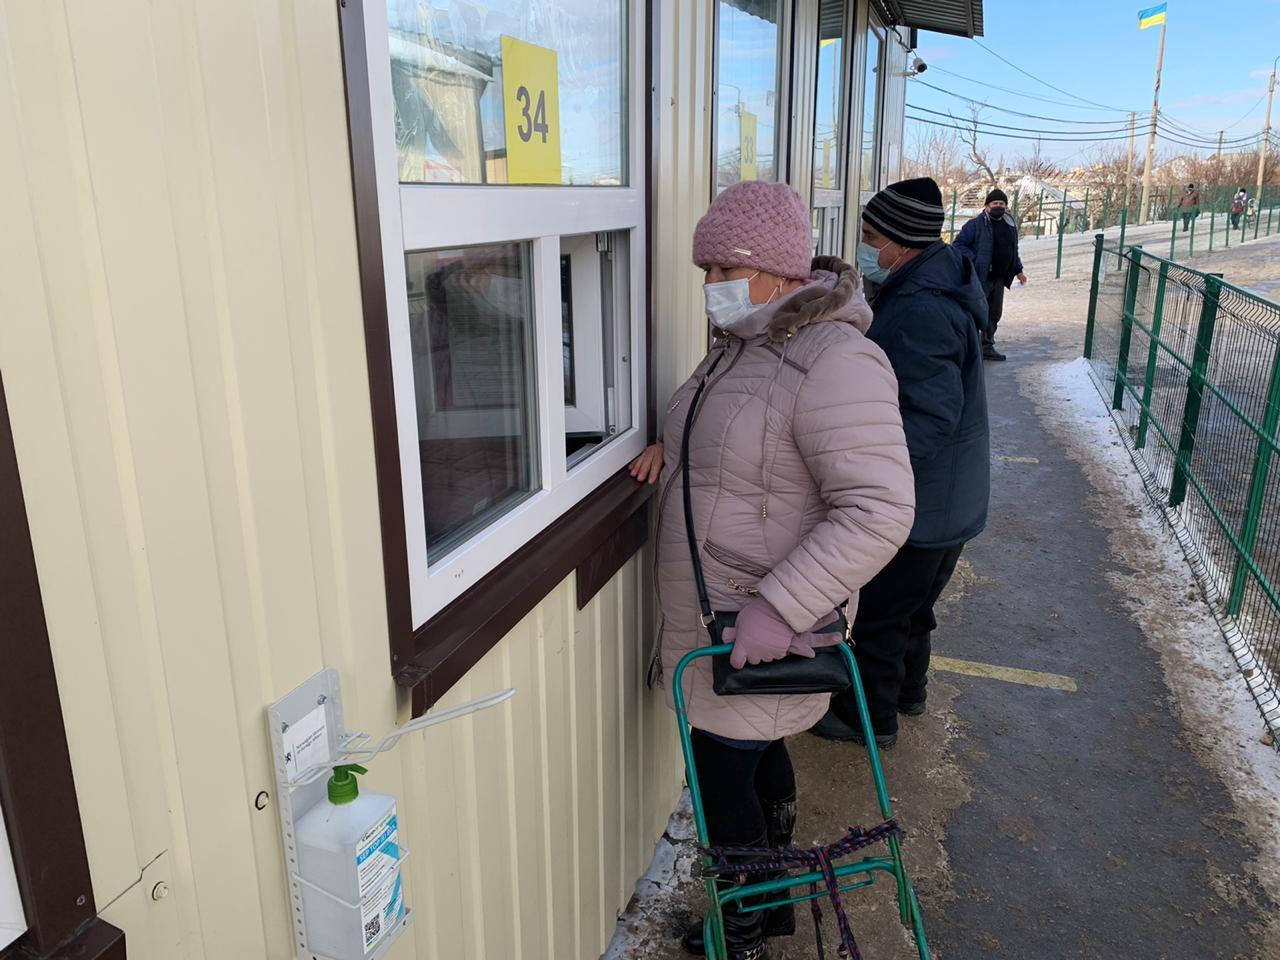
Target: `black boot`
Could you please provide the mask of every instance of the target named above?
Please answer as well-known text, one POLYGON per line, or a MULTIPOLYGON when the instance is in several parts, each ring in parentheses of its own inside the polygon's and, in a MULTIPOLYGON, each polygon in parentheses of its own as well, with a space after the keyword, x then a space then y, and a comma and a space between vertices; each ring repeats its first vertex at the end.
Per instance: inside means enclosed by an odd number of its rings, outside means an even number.
MULTIPOLYGON (((769 960, 765 945, 767 917, 774 911, 758 911, 742 912, 739 908, 739 903, 735 901, 724 906, 722 913, 727 954, 727 960, 769 960)), ((683 937, 681 943, 685 951, 696 956, 706 956, 703 921, 699 920, 683 937)), ((729 877, 716 881, 717 885, 734 886, 739 884, 737 878, 729 877)), ((768 838, 761 837, 759 842, 745 846, 764 846, 768 838)), ((791 924, 794 929, 794 917, 791 924)))
MULTIPOLYGON (((787 847, 792 843, 796 818, 796 800, 794 794, 789 799, 764 804, 767 827, 767 845, 773 848, 787 847)), ((768 938, 793 936, 796 929, 795 904, 785 904, 764 912, 764 936, 768 938)), ((700 921, 688 931, 682 940, 682 945, 686 952, 698 956, 705 956, 705 944, 703 936, 703 926, 700 921)))
MULTIPOLYGON (((768 845, 774 849, 791 846, 797 815, 796 799, 794 793, 787 799, 764 804, 768 834, 768 845)), ((765 937, 781 937, 794 935, 796 927, 795 904, 783 904, 766 912, 765 929, 765 937)))

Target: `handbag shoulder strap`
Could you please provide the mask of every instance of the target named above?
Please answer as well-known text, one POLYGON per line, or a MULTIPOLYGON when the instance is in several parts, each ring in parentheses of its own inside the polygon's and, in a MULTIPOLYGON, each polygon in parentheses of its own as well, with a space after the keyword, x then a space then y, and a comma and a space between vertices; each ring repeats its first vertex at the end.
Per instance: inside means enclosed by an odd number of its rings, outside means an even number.
POLYGON ((723 354, 713 361, 694 393, 685 422, 681 444, 682 491, 686 530, 702 622, 704 626, 710 628, 714 622, 714 614, 711 607, 698 548, 693 518, 690 473, 690 437, 703 393, 716 367, 722 358, 723 354))

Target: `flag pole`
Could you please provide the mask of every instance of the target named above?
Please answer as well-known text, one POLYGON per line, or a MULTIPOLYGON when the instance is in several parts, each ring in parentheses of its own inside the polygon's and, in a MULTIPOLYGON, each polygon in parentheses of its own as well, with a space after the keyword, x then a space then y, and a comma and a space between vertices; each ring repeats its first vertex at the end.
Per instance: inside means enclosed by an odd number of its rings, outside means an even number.
POLYGON ((1148 210, 1157 126, 1159 96, 1167 20, 1162 20, 1161 25, 1161 37, 1155 77, 1154 97, 1147 143, 1146 162, 1143 179, 1142 204, 1139 213, 1139 224, 1147 224, 1148 210))

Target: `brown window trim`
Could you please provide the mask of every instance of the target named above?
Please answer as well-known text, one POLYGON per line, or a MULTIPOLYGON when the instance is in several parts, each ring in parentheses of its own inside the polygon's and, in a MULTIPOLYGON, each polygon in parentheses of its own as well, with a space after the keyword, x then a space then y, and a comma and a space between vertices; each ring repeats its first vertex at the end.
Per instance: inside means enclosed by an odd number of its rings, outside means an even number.
MULTIPOLYGON (((591 568, 578 577, 579 591, 598 591, 602 573, 611 576, 645 541, 636 534, 641 523, 647 528, 647 503, 654 489, 620 473, 612 477, 419 629, 413 630, 403 500, 376 179, 363 6, 366 0, 338 0, 348 118, 358 256, 371 405, 392 672, 397 684, 411 689, 412 717, 424 713, 559 583, 583 564, 591 568)), ((652 10, 646 1, 646 100, 645 117, 646 158, 652 153, 652 10)), ((646 288, 651 289, 652 227, 652 182, 646 182, 646 288)), ((646 372, 649 387, 646 424, 652 437, 656 423, 652 362, 646 372)), ((652 357, 652 311, 646 296, 645 337, 652 357)))
POLYGON ((28 931, 0 953, 0 960, 57 960, 66 956, 87 960, 125 960, 124 933, 97 917, 66 734, 4 388, 0 379, 0 584, 0 624, 0 658, 6 666, 0 672, 0 796, 28 931))

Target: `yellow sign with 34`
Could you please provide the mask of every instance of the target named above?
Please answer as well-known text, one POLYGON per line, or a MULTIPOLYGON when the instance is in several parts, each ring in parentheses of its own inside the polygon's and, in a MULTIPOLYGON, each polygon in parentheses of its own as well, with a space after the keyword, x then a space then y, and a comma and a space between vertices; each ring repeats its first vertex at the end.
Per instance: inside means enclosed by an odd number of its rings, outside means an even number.
POLYGON ((555 51, 504 35, 501 39, 508 184, 558 184, 562 183, 557 55, 555 51))

